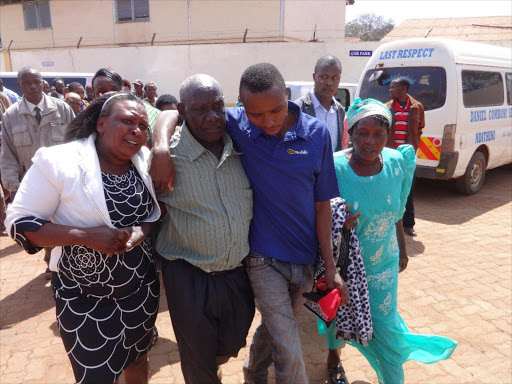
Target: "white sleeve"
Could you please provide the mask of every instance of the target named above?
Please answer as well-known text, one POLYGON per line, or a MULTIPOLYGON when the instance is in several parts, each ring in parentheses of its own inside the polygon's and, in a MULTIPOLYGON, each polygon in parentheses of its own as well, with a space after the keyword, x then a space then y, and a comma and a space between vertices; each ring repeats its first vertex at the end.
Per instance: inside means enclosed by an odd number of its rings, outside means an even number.
POLYGON ((51 151, 51 148, 41 148, 36 153, 32 160, 33 164, 25 175, 16 194, 15 199, 8 209, 5 224, 9 234, 11 231, 11 226, 19 219, 23 217, 32 216, 45 220, 51 220, 59 204, 61 193, 57 182, 58 178, 56 166, 52 160, 46 153, 51 151))

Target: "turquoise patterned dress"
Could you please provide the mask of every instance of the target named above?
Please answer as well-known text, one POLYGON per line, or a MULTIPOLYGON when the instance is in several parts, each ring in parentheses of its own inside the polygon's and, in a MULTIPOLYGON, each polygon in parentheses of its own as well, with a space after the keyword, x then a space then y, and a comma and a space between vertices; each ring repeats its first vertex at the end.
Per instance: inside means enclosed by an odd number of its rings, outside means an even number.
POLYGON ((411 334, 397 310, 397 299, 399 252, 395 225, 402 217, 414 174, 416 157, 412 145, 403 145, 396 150, 385 148, 382 153, 383 165, 382 171, 374 176, 366 177, 358 176, 349 165, 344 151, 336 153, 334 159, 340 194, 351 207, 351 213, 362 212, 356 231, 361 245, 363 259, 367 275, 370 303, 374 332, 374 338, 370 340, 368 346, 363 346, 353 341, 333 340, 334 336, 333 328, 320 329, 321 333, 327 332, 328 344, 331 349, 345 342, 359 349, 377 373, 379 383, 386 384, 404 383, 404 377, 402 364, 409 360, 414 360, 424 363, 432 363, 449 358, 458 343, 442 336, 411 334))

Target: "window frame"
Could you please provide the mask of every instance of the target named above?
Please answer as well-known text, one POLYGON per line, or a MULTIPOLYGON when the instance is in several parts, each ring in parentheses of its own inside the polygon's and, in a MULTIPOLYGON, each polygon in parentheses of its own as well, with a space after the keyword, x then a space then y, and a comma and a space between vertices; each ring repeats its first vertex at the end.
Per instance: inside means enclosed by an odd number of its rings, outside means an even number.
POLYGON ((50 0, 39 0, 23 1, 23 0, 17 3, 22 5, 22 10, 24 21, 24 27, 25 31, 32 31, 48 29, 52 29, 53 25, 52 22, 52 18, 50 4, 50 0), (36 17, 37 25, 35 28, 31 28, 27 27, 25 15, 25 10, 27 6, 31 6, 34 5, 36 10, 36 17), (48 8, 49 20, 49 26, 41 27, 41 22, 39 6, 41 4, 47 4, 48 8))
POLYGON ((504 105, 505 101, 504 86, 504 79, 502 73, 498 71, 487 70, 475 69, 462 69, 460 73, 461 75, 462 99, 462 103, 465 109, 476 108, 480 108, 495 107, 504 105), (464 88, 463 90, 464 81, 463 77, 465 73, 470 73, 468 72, 487 73, 492 74, 499 75, 501 82, 502 99, 501 103, 495 104, 471 105, 466 105, 464 98, 464 88))
POLYGON ((507 101, 507 105, 512 105, 512 72, 505 72, 505 89, 507 101), (510 80, 510 81, 508 80, 509 78, 510 80))
MULTIPOLYGON (((113 0, 114 2, 114 14, 115 22, 116 24, 120 24, 138 22, 149 22, 150 20, 150 15, 146 18, 137 18, 135 14, 135 1, 138 1, 136 0, 130 0, 131 2, 131 15, 132 19, 130 20, 119 20, 118 1, 119 0, 113 0)), ((148 4, 148 13, 150 13, 150 2, 151 1, 147 0, 148 4)))

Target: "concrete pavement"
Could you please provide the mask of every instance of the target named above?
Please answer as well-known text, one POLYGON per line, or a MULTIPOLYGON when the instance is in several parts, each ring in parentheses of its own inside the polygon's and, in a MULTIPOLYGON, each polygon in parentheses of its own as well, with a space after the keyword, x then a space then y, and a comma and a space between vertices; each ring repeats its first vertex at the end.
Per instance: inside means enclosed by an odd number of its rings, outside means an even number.
MULTIPOLYGON (((451 183, 421 180, 417 183, 415 199, 418 237, 407 239, 408 252, 411 257, 408 269, 400 275, 399 304, 400 313, 413 333, 433 333, 449 337, 460 342, 450 360, 430 365, 409 362, 404 365, 406 383, 435 383, 439 384, 480 383, 512 383, 512 166, 489 171, 483 190, 475 196, 462 196, 454 192, 451 183)), ((43 383, 56 384, 73 382, 72 371, 57 331, 51 287, 44 279, 42 254, 28 255, 9 239, 2 237, 0 245, 0 384, 31 383, 43 383)), ((161 338, 150 354, 151 383, 182 383, 178 350, 164 298, 162 296, 160 313, 157 322, 161 338)), ((327 350, 324 341, 317 333, 313 315, 304 309, 299 317, 304 354, 311 383, 326 383, 325 363, 327 350)), ((353 384, 377 383, 376 376, 366 361, 354 348, 346 347, 343 352, 344 365, 349 379, 353 384)), ((242 364, 248 353, 248 348, 244 348, 238 357, 224 366, 224 383, 242 383, 242 364)), ((257 315, 248 338, 249 343, 259 319, 257 315)))

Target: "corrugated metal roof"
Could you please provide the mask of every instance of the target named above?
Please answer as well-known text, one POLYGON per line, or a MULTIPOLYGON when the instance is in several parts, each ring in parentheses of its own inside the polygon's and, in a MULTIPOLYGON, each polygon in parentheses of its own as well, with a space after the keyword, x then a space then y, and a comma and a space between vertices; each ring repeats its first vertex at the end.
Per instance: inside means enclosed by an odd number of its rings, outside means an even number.
POLYGON ((512 16, 497 16, 493 17, 478 17, 456 18, 422 19, 410 19, 406 20, 396 27, 380 41, 390 41, 409 38, 426 37, 440 37, 460 40, 481 41, 489 41, 512 40, 512 16))

